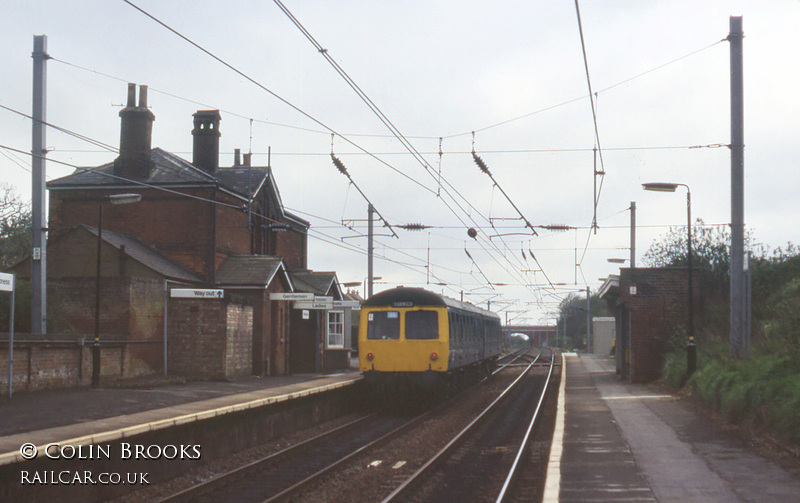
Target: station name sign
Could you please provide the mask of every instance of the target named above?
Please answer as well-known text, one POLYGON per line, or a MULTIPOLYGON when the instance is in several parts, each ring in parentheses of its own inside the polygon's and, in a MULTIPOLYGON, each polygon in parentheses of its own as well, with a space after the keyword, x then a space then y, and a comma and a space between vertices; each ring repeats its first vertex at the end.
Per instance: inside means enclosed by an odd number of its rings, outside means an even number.
POLYGON ((222 299, 224 296, 224 290, 220 289, 170 289, 170 298, 184 298, 207 299, 222 299))

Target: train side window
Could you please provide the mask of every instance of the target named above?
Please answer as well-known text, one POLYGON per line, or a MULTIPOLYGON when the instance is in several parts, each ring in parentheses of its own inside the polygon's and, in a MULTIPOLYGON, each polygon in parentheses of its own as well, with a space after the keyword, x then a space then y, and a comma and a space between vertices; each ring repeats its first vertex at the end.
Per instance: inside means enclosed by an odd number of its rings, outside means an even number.
POLYGON ((378 311, 368 313, 367 334, 367 339, 372 340, 395 340, 399 339, 400 329, 400 321, 399 312, 395 311, 378 311))
POLYGON ((410 311, 405 313, 405 338, 408 340, 434 340, 439 338, 438 323, 438 313, 435 311, 410 311))

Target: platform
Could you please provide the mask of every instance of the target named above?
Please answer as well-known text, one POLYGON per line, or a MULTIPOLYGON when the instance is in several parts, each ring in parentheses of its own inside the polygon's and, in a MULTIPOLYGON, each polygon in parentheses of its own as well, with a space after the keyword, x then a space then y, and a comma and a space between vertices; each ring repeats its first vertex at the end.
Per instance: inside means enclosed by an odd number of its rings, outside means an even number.
POLYGON ((565 372, 562 376, 559 419, 550 462, 544 501, 577 502, 719 502, 729 503, 743 501, 797 502, 800 494, 800 462, 791 459, 781 465, 762 456, 734 432, 724 431, 693 409, 689 403, 652 385, 634 385, 623 383, 616 374, 613 360, 595 355, 565 355, 565 372))
POLYGON ((110 388, 43 391, 17 394, 11 400, 0 402, 0 466, 23 460, 19 451, 22 445, 28 443, 40 446, 52 443, 83 445, 114 441, 144 432, 156 430, 328 391, 350 385, 362 378, 359 372, 351 371, 332 375, 304 375, 252 378, 234 382, 197 382, 140 388, 110 388))

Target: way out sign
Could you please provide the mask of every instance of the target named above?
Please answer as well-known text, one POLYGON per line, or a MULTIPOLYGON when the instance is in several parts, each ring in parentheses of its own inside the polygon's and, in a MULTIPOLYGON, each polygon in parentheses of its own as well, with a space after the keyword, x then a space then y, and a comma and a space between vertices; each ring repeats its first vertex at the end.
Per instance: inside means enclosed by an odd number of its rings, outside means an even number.
POLYGON ((170 289, 170 297, 173 298, 207 299, 222 299, 224 296, 224 290, 220 289, 170 289))

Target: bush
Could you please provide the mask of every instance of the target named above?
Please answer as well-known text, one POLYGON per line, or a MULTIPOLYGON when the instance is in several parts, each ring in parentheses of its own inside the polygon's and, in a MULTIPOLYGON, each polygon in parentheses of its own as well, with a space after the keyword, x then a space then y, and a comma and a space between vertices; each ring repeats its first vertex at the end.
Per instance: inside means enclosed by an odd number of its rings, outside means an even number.
POLYGON ((666 355, 663 371, 664 382, 669 386, 673 388, 683 387, 686 376, 687 368, 687 359, 685 353, 675 351, 666 355))
POLYGON ((726 358, 720 358, 709 361, 695 373, 689 382, 690 386, 697 391, 702 400, 721 413, 726 420, 735 423, 748 423, 757 426, 767 426, 780 436, 794 442, 800 441, 800 425, 796 419, 800 410, 800 365, 795 358, 785 355, 766 354, 755 356, 750 360, 737 360, 726 358))

